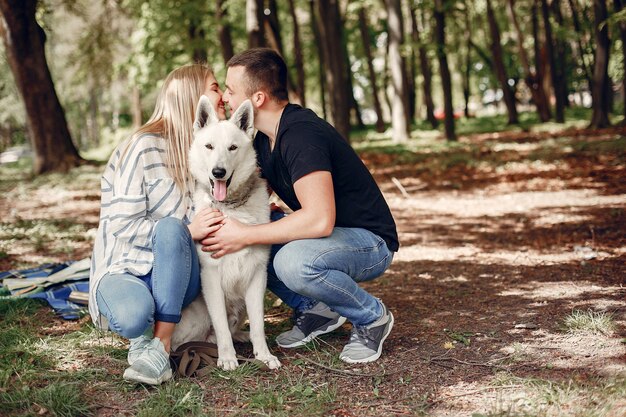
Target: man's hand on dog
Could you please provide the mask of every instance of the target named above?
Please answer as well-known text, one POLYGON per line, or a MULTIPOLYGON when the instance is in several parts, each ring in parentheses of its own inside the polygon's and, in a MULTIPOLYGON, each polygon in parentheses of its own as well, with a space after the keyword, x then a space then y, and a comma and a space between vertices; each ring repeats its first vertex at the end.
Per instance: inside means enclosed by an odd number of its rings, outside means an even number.
POLYGON ((201 241, 202 245, 202 251, 207 252, 212 252, 212 257, 216 259, 221 257, 227 254, 236 252, 246 247, 245 237, 249 227, 230 217, 224 217, 218 229, 201 241))

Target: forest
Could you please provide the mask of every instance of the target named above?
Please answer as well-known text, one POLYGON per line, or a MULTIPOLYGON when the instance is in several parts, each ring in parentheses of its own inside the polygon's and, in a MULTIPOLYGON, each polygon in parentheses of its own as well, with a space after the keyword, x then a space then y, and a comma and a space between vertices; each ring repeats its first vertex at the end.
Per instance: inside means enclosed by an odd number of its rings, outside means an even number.
POLYGON ((383 416, 492 417, 620 417, 626 415, 626 76, 626 13, 623 0, 0 0, 0 255, 0 416, 244 416, 379 417, 383 416), (234 343, 243 364, 229 372, 193 358, 198 374, 181 374, 157 387, 124 381, 129 340, 95 327, 85 305, 90 262, 100 220, 102 175, 111 152, 149 118, 166 75, 175 68, 193 62, 208 62, 223 90, 229 58, 256 45, 277 49, 288 65, 289 98, 329 121, 349 142, 376 181, 393 215, 401 246, 383 275, 359 285, 383 301, 396 318, 378 361, 362 364, 343 363, 338 356, 352 334, 349 322, 297 349, 280 348, 276 337, 291 328, 293 311, 268 290, 265 295, 265 332, 269 348, 283 367, 269 372, 248 361, 254 353, 250 342, 234 343))
POLYGON ((414 126, 423 123, 442 130, 447 140, 456 140, 455 119, 505 112, 508 124, 518 125, 521 112, 535 111, 540 122, 565 122, 565 108, 591 107, 590 127, 609 127, 612 115, 622 115, 625 107, 623 64, 626 51, 626 20, 621 1, 541 0, 393 0, 377 1, 289 0, 169 1, 102 1, 30 0, 0 2, 5 25, 2 30, 0 136, 2 149, 21 143, 33 143, 35 173, 62 170, 80 163, 80 152, 98 147, 147 120, 160 81, 174 67, 191 62, 208 62, 223 80, 226 61, 236 52, 248 47, 267 46, 278 50, 288 62, 291 100, 314 109, 348 138, 351 130, 372 127, 380 133, 390 127, 389 133, 394 143, 406 143, 414 126))

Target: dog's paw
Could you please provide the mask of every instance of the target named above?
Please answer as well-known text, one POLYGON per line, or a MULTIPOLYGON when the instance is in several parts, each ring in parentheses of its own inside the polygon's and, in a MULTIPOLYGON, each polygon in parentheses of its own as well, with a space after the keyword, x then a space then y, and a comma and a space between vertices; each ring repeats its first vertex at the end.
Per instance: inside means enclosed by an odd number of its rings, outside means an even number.
POLYGON ((273 370, 278 368, 281 367, 281 364, 277 357, 273 355, 268 355, 265 357, 259 357, 255 358, 266 364, 269 368, 273 370))
POLYGON ((236 369, 239 365, 237 358, 234 355, 231 359, 231 357, 219 357, 217 362, 217 366, 222 369, 225 370, 232 370, 236 369))

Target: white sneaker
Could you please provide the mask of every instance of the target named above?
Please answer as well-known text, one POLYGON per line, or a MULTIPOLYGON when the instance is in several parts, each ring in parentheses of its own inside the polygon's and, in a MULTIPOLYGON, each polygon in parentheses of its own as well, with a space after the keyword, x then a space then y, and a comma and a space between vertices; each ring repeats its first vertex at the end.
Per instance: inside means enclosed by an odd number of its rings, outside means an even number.
POLYGON ((125 380, 153 385, 158 385, 172 378, 172 371, 170 366, 169 355, 165 350, 164 345, 158 337, 154 337, 145 347, 143 351, 130 367, 125 370, 123 377, 125 380))
POLYGON ((142 335, 136 338, 130 339, 130 345, 127 358, 128 364, 131 365, 136 361, 143 352, 145 348, 150 342, 152 338, 145 335, 142 335))

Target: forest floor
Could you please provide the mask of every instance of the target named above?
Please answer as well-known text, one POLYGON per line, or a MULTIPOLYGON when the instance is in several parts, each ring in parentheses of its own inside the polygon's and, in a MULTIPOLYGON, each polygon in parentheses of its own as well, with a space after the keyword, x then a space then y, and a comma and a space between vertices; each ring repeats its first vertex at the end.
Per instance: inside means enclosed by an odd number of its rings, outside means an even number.
MULTIPOLYGON (((385 345, 382 358, 373 364, 349 366, 336 358, 349 336, 350 324, 302 349, 286 350, 276 347, 275 336, 289 327, 289 311, 269 296, 265 327, 271 347, 284 365, 276 372, 262 372, 248 365, 231 372, 214 371, 202 379, 180 379, 157 388, 123 383, 126 341, 94 330, 88 317, 73 322, 57 319, 46 306, 1 301, 0 306, 0 415, 145 415, 392 416, 411 415, 448 416, 626 416, 626 131, 620 129, 594 130, 571 129, 557 132, 515 132, 476 134, 462 137, 458 144, 446 144, 437 139, 414 139, 414 147, 355 145, 377 180, 388 201, 397 223, 401 246, 388 273, 363 286, 384 301, 397 318, 395 326, 385 345)), ((30 178, 19 165, 2 167, 0 181, 0 270, 88 257, 98 221, 100 167, 82 167, 69 174, 30 178)), ((252 355, 249 344, 237 344, 238 353, 252 355)))

